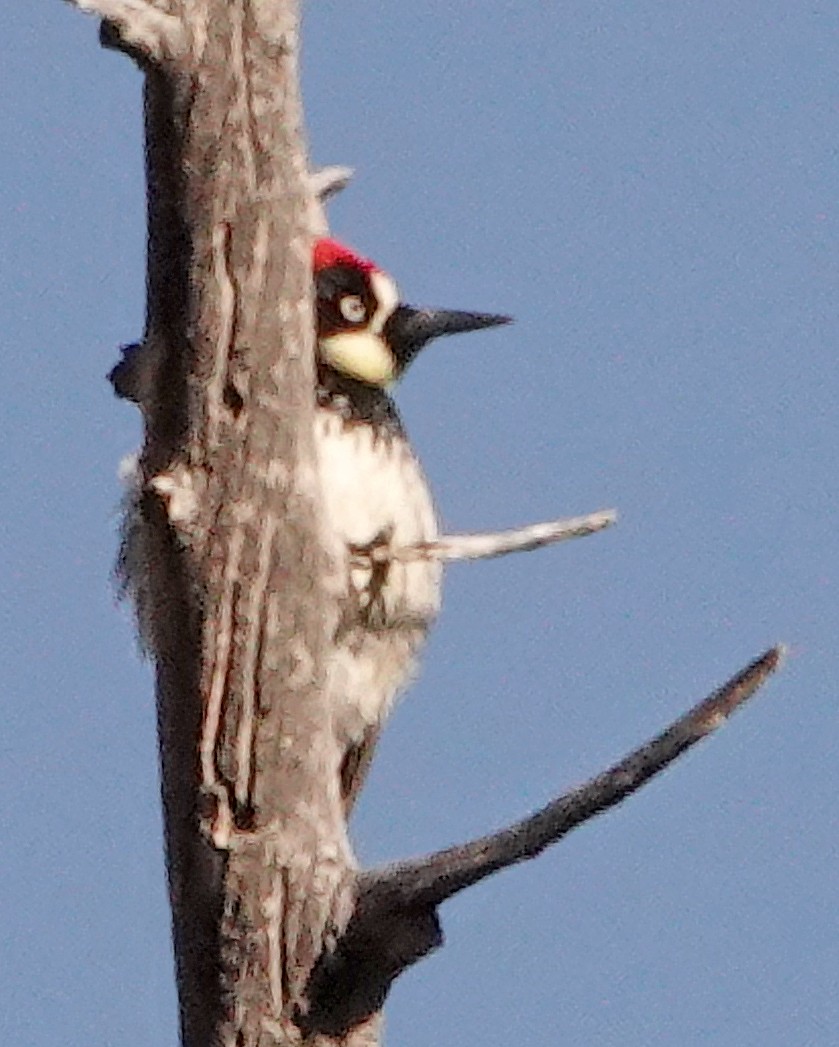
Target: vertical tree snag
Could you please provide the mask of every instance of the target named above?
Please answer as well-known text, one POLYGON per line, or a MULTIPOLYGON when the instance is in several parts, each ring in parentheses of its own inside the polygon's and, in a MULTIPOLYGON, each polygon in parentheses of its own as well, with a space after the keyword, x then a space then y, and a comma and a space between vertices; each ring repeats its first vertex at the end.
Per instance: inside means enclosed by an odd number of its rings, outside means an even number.
POLYGON ((148 309, 144 343, 146 439, 139 462, 138 505, 126 554, 145 639, 155 657, 168 860, 184 1043, 191 1047, 295 1042, 301 1037, 289 1016, 305 1007, 305 982, 325 943, 335 938, 351 912, 354 866, 338 794, 338 759, 323 683, 324 649, 333 628, 328 538, 320 526, 312 434, 313 342, 310 261, 314 214, 302 133, 298 67, 298 11, 294 0, 177 0, 159 3, 89 1, 79 4, 106 17, 107 42, 125 47, 144 67, 148 192, 148 309))
MULTIPOLYGON (((131 53, 144 70, 148 196, 148 305, 143 344, 113 371, 114 388, 140 403, 146 429, 123 547, 122 571, 137 605, 141 634, 155 660, 163 802, 183 1047, 289 1047, 293 1045, 371 1047, 378 1043, 379 1013, 393 979, 442 941, 437 908, 453 894, 514 863, 534 857, 577 825, 620 802, 721 723, 755 692, 779 663, 781 650, 771 649, 657 738, 614 767, 505 830, 425 858, 359 874, 350 848, 339 789, 340 748, 334 735, 326 669, 336 631, 337 551, 323 523, 313 441, 314 383, 311 242, 325 226, 316 198, 348 176, 343 169, 313 180, 306 165, 298 75, 298 16, 296 0, 72 0, 105 20, 102 41, 131 53)), ((383 559, 473 559, 526 549, 601 530, 615 519, 605 512, 497 534, 443 536, 433 543, 368 553, 383 559)))

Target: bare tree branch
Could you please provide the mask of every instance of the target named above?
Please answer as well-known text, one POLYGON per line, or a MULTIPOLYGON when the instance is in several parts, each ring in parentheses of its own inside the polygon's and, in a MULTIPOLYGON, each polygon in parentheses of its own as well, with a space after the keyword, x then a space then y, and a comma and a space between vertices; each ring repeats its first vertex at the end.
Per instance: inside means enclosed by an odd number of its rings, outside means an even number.
POLYGON ((356 554, 360 563, 370 559, 374 562, 405 562, 424 559, 446 561, 471 560, 492 558, 515 552, 531 551, 544 546, 596 533, 614 524, 618 514, 613 510, 605 510, 584 516, 533 524, 514 529, 496 532, 443 535, 435 541, 409 546, 392 548, 386 544, 356 554))
POLYGON ((625 800, 687 750, 723 724, 734 711, 744 704, 779 666, 784 648, 772 648, 658 735, 605 772, 557 798, 535 814, 503 830, 430 855, 363 873, 360 878, 355 912, 334 954, 323 957, 311 981, 309 1013, 300 1020, 305 1030, 337 1035, 382 1006, 393 979, 444 941, 436 908, 456 893, 513 864, 533 858, 580 825, 625 800))

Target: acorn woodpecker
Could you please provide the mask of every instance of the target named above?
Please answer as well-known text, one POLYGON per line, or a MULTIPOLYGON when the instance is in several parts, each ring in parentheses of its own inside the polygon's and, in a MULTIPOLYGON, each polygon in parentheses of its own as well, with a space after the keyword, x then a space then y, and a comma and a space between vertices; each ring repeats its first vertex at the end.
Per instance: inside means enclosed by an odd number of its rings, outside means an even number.
POLYGON ((341 614, 328 678, 334 702, 336 727, 346 752, 341 774, 342 794, 349 812, 363 782, 381 726, 396 696, 411 680, 420 648, 440 607, 442 567, 438 559, 421 557, 388 559, 387 551, 420 546, 438 538, 438 519, 425 475, 410 445, 389 391, 420 351, 435 337, 482 329, 509 322, 510 317, 480 313, 412 308, 402 303, 394 280, 377 266, 332 239, 320 239, 314 249, 317 334, 316 445, 328 524, 345 549, 341 614))
MULTIPOLYGON (((333 239, 320 239, 315 244, 313 262, 317 330, 315 440, 326 521, 339 549, 340 613, 327 679, 334 710, 334 726, 345 755, 341 770, 341 792, 349 814, 369 766, 379 730, 397 695, 411 680, 420 648, 440 606, 442 565, 438 557, 387 555, 413 549, 438 538, 438 519, 429 488, 389 392, 416 356, 433 338, 505 324, 511 318, 492 314, 413 308, 402 303, 394 280, 373 263, 333 239)), ((124 591, 134 599, 142 643, 153 648, 154 603, 147 582, 149 554, 139 505, 141 482, 135 458, 123 470, 127 488, 118 574, 124 591)), ((150 346, 138 344, 124 347, 123 356, 109 376, 117 395, 136 402, 145 413, 153 395, 154 359, 150 346)))

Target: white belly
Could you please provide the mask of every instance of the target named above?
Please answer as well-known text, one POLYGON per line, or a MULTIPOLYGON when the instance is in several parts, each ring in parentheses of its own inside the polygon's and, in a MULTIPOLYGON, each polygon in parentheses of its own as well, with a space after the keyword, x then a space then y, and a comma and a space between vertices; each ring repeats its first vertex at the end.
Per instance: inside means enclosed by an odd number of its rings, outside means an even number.
POLYGON ((439 534, 436 513, 422 470, 407 444, 386 434, 377 436, 371 426, 348 424, 332 411, 321 409, 316 412, 316 438, 327 520, 339 540, 344 559, 341 572, 346 580, 341 626, 336 637, 335 655, 329 671, 338 731, 348 744, 358 743, 366 729, 382 721, 397 694, 411 681, 418 651, 440 606, 441 564, 428 561, 365 563, 356 550, 374 546, 405 547, 433 539, 439 534))

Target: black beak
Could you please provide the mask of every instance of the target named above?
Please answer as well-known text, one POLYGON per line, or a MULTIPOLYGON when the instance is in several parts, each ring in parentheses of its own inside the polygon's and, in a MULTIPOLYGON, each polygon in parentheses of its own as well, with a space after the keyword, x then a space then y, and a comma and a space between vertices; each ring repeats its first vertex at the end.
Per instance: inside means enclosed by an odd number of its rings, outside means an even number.
POLYGON ((430 341, 441 336, 469 332, 506 324, 513 322, 510 316, 449 310, 418 309, 400 304, 386 323, 383 335, 396 359, 399 371, 403 371, 424 346, 430 341))

